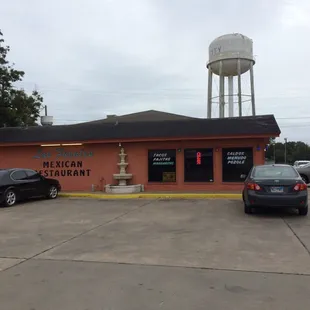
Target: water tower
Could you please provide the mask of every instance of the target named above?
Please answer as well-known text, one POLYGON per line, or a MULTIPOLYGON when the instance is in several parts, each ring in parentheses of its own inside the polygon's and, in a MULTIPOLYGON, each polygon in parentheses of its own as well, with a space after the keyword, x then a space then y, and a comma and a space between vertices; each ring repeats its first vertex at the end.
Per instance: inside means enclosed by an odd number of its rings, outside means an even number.
POLYGON ((247 102, 251 102, 252 115, 255 115, 254 75, 253 72, 253 67, 255 63, 253 52, 253 41, 249 38, 241 34, 235 33, 237 34, 229 34, 221 36, 212 41, 209 47, 209 62, 207 63, 208 73, 208 98, 207 117, 212 118, 212 104, 218 100, 219 108, 219 118, 225 118, 225 107, 228 102, 228 117, 234 117, 234 105, 236 101, 238 104, 238 114, 241 118, 242 114, 243 103, 247 102), (246 93, 245 86, 242 80, 242 75, 249 71, 250 73, 250 94, 246 93), (218 79, 219 83, 218 96, 213 96, 214 80, 214 74, 218 79), (237 83, 236 92, 234 89, 235 80, 237 83), (225 95, 225 90, 226 89, 227 95, 225 95))
POLYGON ((52 126, 53 124, 53 116, 48 116, 47 111, 47 106, 45 105, 44 107, 45 111, 45 115, 40 117, 41 121, 41 125, 44 126, 52 126))
POLYGON ((41 125, 44 126, 52 126, 53 124, 53 116, 49 116, 45 115, 47 116, 43 116, 39 117, 41 118, 41 125))

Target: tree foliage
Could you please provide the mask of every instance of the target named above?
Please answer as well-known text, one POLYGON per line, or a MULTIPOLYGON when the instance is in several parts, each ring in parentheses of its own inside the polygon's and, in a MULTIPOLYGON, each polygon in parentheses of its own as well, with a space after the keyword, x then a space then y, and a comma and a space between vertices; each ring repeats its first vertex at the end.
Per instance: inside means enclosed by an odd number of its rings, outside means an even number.
POLYGON ((30 96, 22 89, 17 89, 13 84, 22 80, 25 73, 14 68, 14 63, 12 64, 7 60, 7 56, 10 50, 10 47, 5 45, 2 33, 0 29, 0 127, 5 127, 32 126, 37 125, 36 122, 40 114, 40 111, 42 107, 43 98, 35 89, 30 96))
MULTIPOLYGON (((287 163, 292 164, 297 160, 310 160, 310 145, 307 144, 301 141, 290 141, 286 143, 286 145, 287 163)), ((285 161, 285 144, 283 143, 278 142, 274 144, 270 144, 266 152, 265 156, 267 159, 274 160, 274 156, 275 158, 275 162, 278 163, 284 163, 285 161)))

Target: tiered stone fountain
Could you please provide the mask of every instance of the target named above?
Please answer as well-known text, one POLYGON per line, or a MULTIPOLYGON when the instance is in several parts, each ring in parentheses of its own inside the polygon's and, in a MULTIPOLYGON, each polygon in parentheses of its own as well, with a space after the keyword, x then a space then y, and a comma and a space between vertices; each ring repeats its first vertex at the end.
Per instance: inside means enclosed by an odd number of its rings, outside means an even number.
POLYGON ((119 173, 115 174, 113 174, 113 178, 118 181, 118 185, 113 185, 109 184, 105 186, 105 189, 107 193, 121 194, 136 193, 140 192, 143 190, 143 186, 141 184, 135 185, 128 185, 127 182, 132 179, 133 175, 129 173, 126 172, 126 167, 127 169, 128 164, 125 159, 126 159, 127 154, 126 154, 124 149, 123 146, 120 150, 119 157, 120 155, 120 161, 117 165, 119 166, 119 173))

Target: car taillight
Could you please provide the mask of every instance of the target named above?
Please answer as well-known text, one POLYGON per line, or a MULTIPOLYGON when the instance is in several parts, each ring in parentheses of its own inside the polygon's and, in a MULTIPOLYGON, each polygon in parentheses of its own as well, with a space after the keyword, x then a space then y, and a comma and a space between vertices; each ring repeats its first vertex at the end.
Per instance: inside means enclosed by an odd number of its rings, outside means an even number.
POLYGON ((303 183, 299 183, 294 186, 294 191, 302 191, 307 190, 307 185, 303 183))
POLYGON ((262 190, 261 189, 261 188, 258 184, 254 183, 248 183, 247 185, 247 189, 258 191, 262 190))

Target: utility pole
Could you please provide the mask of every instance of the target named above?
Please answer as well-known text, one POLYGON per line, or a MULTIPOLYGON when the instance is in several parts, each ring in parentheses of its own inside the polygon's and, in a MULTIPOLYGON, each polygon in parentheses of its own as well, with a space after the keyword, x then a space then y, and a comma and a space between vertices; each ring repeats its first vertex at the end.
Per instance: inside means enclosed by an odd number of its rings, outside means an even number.
POLYGON ((276 162, 276 139, 274 138, 270 138, 269 141, 270 145, 273 145, 273 153, 274 165, 276 162))
POLYGON ((285 144, 284 143, 285 151, 284 155, 285 161, 285 165, 287 162, 287 138, 284 138, 285 144))
POLYGON ((47 105, 44 106, 45 112, 45 116, 47 116, 47 105))

